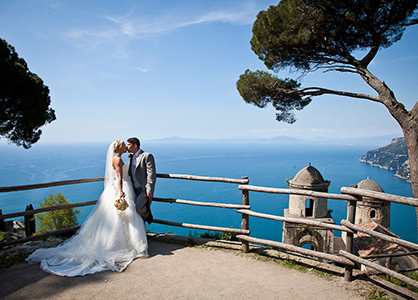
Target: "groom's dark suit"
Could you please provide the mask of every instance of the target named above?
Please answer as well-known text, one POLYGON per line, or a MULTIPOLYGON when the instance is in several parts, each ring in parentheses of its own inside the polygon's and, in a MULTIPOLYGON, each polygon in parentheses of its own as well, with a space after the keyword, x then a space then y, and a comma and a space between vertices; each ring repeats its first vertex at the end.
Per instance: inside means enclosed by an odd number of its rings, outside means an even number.
POLYGON ((131 157, 129 170, 129 174, 131 178, 137 196, 136 203, 136 210, 143 219, 149 223, 151 223, 152 219, 152 215, 150 210, 150 206, 152 201, 152 197, 147 197, 147 192, 154 194, 154 190, 156 181, 156 174, 155 161, 153 155, 142 150, 140 150, 139 155, 136 161, 136 165, 133 172, 133 167, 134 156, 131 157), (140 187, 134 186, 137 184, 140 187), (134 179, 136 179, 136 184, 134 179))

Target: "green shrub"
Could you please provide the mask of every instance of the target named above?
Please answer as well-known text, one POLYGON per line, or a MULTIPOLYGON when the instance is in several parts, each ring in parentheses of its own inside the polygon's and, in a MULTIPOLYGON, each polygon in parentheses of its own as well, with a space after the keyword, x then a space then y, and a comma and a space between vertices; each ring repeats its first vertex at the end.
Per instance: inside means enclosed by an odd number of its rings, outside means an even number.
MULTIPOLYGON (((236 234, 235 233, 225 232, 221 232, 215 231, 212 233, 211 231, 207 231, 203 233, 198 235, 195 231, 194 235, 196 238, 197 234, 199 237, 204 238, 209 238, 217 240, 223 240, 234 241, 238 241, 238 238, 236 238, 236 234)), ((189 236, 193 236, 191 232, 189 232, 189 236)), ((234 227, 229 227, 232 228, 234 227)))
POLYGON ((221 235, 221 240, 236 241, 240 240, 236 237, 237 234, 236 233, 226 232, 222 232, 221 235))
MULTIPOLYGON (((417 293, 418 293, 418 289, 404 282, 392 277, 391 276, 389 281, 397 285, 408 289, 417 293)), ((415 271, 415 272, 409 274, 406 276, 416 281, 418 281, 418 271, 415 271)))
POLYGON ((0 241, 1 241, 8 237, 9 235, 10 237, 10 233, 8 232, 4 232, 0 231, 0 241))
MULTIPOLYGON (((45 232, 57 230, 61 228, 72 227, 78 225, 77 215, 83 211, 72 208, 67 208, 69 209, 64 209, 53 211, 41 213, 36 215, 37 224, 38 228, 37 233, 40 234, 45 232)), ((69 202, 61 192, 55 195, 51 194, 49 196, 44 198, 44 202, 40 203, 40 207, 43 208, 54 206, 65 205, 70 204, 70 200, 69 202)))
POLYGON ((200 234, 200 237, 203 238, 209 238, 213 239, 218 240, 220 239, 221 235, 220 233, 215 231, 216 232, 212 233, 209 231, 206 232, 202 234, 200 234))

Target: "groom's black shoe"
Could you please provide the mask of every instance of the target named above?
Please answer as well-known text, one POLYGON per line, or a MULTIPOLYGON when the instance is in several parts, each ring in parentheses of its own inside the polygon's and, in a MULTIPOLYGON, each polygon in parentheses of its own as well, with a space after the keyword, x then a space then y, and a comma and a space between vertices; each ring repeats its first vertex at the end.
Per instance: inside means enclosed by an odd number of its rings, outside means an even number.
POLYGON ((149 226, 153 221, 153 216, 151 212, 149 198, 146 204, 146 206, 148 210, 149 214, 147 218, 146 217, 145 221, 148 222, 149 226))
POLYGON ((149 226, 153 221, 153 216, 151 212, 149 212, 149 214, 147 218, 146 217, 145 221, 148 222, 149 226))

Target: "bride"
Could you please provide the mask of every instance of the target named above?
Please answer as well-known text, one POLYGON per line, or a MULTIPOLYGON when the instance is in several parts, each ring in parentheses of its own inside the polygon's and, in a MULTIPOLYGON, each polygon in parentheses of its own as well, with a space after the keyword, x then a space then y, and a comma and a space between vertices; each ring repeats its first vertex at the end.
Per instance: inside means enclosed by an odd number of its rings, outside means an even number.
POLYGON ((26 259, 29 264, 40 262, 41 269, 52 274, 69 277, 86 275, 109 270, 121 272, 136 258, 148 256, 148 248, 144 220, 135 212, 135 193, 128 175, 128 166, 121 160, 121 155, 127 151, 125 143, 117 140, 110 145, 107 153, 104 189, 96 205, 79 230, 73 237, 55 248, 38 249, 26 259), (117 210, 114 205, 115 200, 124 196, 129 206, 125 211, 117 210))

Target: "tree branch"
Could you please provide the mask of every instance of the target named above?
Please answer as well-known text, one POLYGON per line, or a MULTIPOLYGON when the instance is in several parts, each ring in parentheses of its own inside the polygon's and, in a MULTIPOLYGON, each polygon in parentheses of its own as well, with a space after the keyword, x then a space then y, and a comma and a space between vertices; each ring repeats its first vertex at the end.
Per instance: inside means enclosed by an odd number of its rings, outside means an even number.
POLYGON ((313 73, 321 69, 324 69, 323 73, 331 72, 334 71, 349 73, 359 74, 359 73, 356 67, 347 63, 347 62, 342 61, 338 61, 338 63, 342 65, 335 64, 337 63, 337 61, 332 61, 334 62, 328 62, 328 66, 322 65, 318 65, 313 67, 309 70, 303 73, 301 76, 302 77, 308 74, 309 73, 313 73))
POLYGON ((418 23, 418 19, 413 19, 415 20, 411 20, 407 23, 403 23, 399 25, 403 26, 408 26, 417 25, 418 23))
POLYGON ((291 90, 279 88, 275 88, 278 93, 292 94, 296 94, 302 97, 320 96, 326 94, 342 96, 360 99, 364 99, 380 103, 384 103, 380 100, 380 98, 375 96, 364 94, 333 90, 317 87, 309 87, 299 90, 291 90))
POLYGON ((340 66, 336 66, 332 67, 324 67, 324 69, 328 69, 323 72, 325 73, 335 71, 341 72, 344 73, 353 73, 358 74, 359 72, 354 67, 340 66))
POLYGON ((361 63, 363 67, 367 67, 374 58, 376 55, 378 51, 379 47, 378 45, 373 45, 375 46, 372 46, 369 52, 364 57, 360 62, 361 63))

